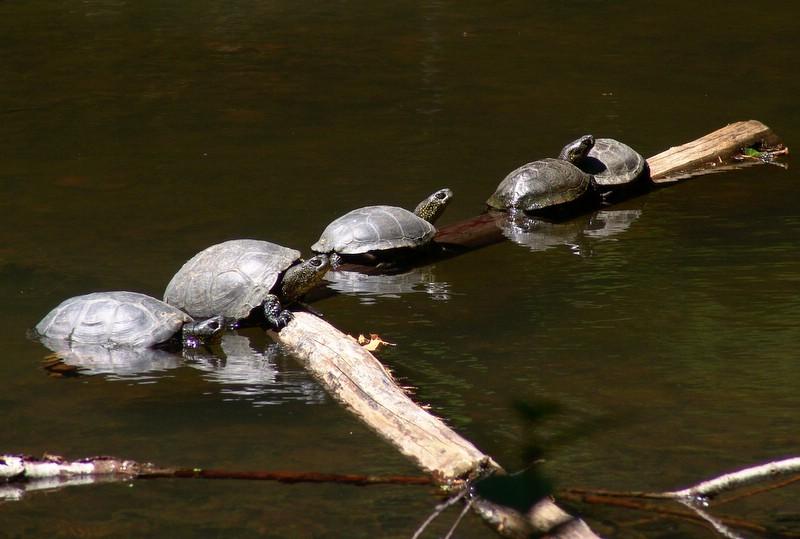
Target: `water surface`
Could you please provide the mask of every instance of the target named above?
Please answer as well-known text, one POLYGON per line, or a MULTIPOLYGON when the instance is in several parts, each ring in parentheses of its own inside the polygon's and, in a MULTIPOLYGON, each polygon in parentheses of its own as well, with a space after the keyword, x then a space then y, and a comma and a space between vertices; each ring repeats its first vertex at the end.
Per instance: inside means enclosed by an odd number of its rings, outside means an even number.
MULTIPOLYGON (((225 363, 180 357, 149 373, 98 373, 72 378, 52 378, 41 368, 46 349, 26 338, 26 331, 63 298, 92 291, 126 289, 160 296, 171 275, 195 252, 221 240, 245 237, 268 239, 306 251, 329 221, 354 207, 382 202, 409 207, 444 185, 457 193, 443 224, 476 215, 503 175, 525 162, 552 154, 581 133, 618 137, 648 156, 737 120, 755 118, 772 127, 792 149, 800 136, 797 20, 800 9, 793 4, 738 8, 728 3, 650 2, 505 2, 496 6, 431 0, 417 4, 164 1, 35 1, 0 4, 0 193, 0 318, 4 339, 0 407, 7 422, 0 437, 2 451, 79 456, 110 454, 168 465, 364 473, 415 473, 414 466, 338 406, 298 365, 255 330, 232 335, 225 363)), ((430 266, 386 285, 341 278, 330 286, 344 293, 316 304, 331 323, 348 332, 376 332, 397 345, 381 357, 433 411, 509 469, 524 467, 526 447, 545 444, 548 476, 558 485, 643 490, 679 488, 717 472, 798 453, 800 298, 798 179, 796 168, 761 167, 699 178, 637 198, 613 209, 531 237, 531 230, 508 231, 508 241, 430 266), (562 412, 534 426, 518 413, 519 403, 558 402, 562 412)), ((235 482, 155 481, 79 488, 31 496, 0 507, 4 533, 11 537, 409 537, 437 502, 424 487, 292 486, 235 482)), ((625 527, 641 514, 573 506, 603 535, 709 536, 704 528, 663 520, 625 527)), ((767 525, 797 514, 797 491, 788 489, 724 511, 767 525)), ((469 517, 459 526, 459 537, 494 537, 476 517, 469 517)), ((444 533, 455 515, 446 515, 429 536, 444 533)))

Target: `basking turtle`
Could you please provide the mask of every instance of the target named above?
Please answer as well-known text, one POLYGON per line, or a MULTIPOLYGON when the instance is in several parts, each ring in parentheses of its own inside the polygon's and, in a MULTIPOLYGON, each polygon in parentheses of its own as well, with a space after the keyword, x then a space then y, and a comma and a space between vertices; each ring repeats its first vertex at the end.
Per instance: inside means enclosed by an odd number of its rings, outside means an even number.
POLYGON ((67 299, 56 307, 36 325, 35 330, 39 337, 73 343, 108 346, 151 347, 167 347, 178 344, 193 347, 201 343, 210 342, 219 337, 223 328, 222 317, 213 317, 198 322, 182 311, 159 300, 143 294, 124 291, 92 293, 67 299))
MULTIPOLYGON (((534 213, 549 211, 580 200, 592 192, 591 176, 587 174, 571 163, 563 159, 546 158, 523 165, 507 175, 485 203, 493 209, 513 211, 518 210, 534 213)), ((589 152, 588 140, 583 146, 575 149, 589 152)))
POLYGON ((563 147, 559 157, 572 163, 585 172, 592 175, 596 188, 601 191, 608 191, 628 186, 644 176, 646 161, 641 155, 625 144, 614 139, 606 138, 595 138, 591 135, 585 135, 563 147), (588 145, 589 149, 588 153, 584 150, 588 145))
POLYGON ((299 251, 265 241, 249 239, 227 241, 207 248, 194 256, 176 273, 167 286, 164 297, 166 302, 196 317, 222 315, 228 319, 239 320, 248 318, 253 310, 260 307, 268 323, 278 329, 286 325, 292 317, 291 312, 283 308, 297 300, 319 282, 330 267, 329 256, 320 254, 304 261, 299 251))
POLYGON ((398 250, 416 250, 428 245, 436 234, 436 228, 432 225, 442 214, 453 197, 452 190, 445 188, 435 192, 418 204, 413 212, 399 207, 382 205, 362 207, 351 211, 336 219, 327 226, 317 242, 310 248, 317 253, 335 253, 339 255, 365 255, 377 259, 390 258, 398 254, 398 250))

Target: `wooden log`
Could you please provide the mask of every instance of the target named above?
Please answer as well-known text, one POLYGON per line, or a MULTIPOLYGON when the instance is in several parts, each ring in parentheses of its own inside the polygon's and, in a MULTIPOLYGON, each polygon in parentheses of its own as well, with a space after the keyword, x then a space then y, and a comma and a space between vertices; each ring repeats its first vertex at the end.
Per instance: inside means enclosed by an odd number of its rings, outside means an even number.
POLYGON ((413 460, 424 470, 434 475, 440 483, 450 483, 466 479, 480 470, 499 467, 495 462, 449 428, 439 419, 426 412, 410 399, 394 382, 391 376, 382 364, 352 338, 321 319, 308 313, 298 312, 291 323, 278 333, 270 332, 271 336, 290 350, 328 391, 336 399, 366 424, 395 446, 399 451, 413 460))
MULTIPOLYGON (((324 387, 329 393, 368 426, 435 478, 438 484, 458 489, 466 481, 486 473, 504 473, 496 462, 431 414, 413 402, 395 382, 383 365, 352 338, 316 316, 298 311, 291 322, 279 332, 269 331, 270 336, 287 348, 324 387)), ((548 498, 538 503, 531 515, 519 516, 510 510, 487 504, 476 504, 476 510, 501 533, 510 537, 521 537, 536 534, 552 533, 554 537, 560 536, 558 530, 570 530, 574 537, 596 537, 583 522, 570 516, 548 498)))
POLYGON ((757 146, 772 146, 779 143, 779 139, 771 129, 757 120, 747 120, 733 123, 688 143, 671 148, 647 159, 652 181, 657 184, 673 182, 680 179, 712 172, 714 168, 727 162, 743 148, 757 146))

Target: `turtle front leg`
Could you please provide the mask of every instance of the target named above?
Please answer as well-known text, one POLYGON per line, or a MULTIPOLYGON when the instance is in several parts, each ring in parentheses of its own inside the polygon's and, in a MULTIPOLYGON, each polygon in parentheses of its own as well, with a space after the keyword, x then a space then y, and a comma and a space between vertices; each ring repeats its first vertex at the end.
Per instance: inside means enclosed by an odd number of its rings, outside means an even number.
POLYGON ((270 326, 278 330, 286 326, 293 317, 293 314, 288 309, 284 309, 280 302, 279 298, 275 294, 270 294, 264 299, 263 306, 265 317, 270 326))

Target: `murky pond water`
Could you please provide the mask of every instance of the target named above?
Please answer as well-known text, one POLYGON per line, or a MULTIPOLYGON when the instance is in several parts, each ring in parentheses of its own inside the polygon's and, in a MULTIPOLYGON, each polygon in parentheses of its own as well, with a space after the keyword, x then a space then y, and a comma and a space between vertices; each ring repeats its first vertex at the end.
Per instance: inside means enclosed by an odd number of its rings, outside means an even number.
MULTIPOLYGON (((93 365, 95 375, 57 379, 41 369, 46 350, 25 333, 61 299, 90 291, 124 289, 161 296, 166 282, 188 257, 210 244, 236 237, 264 238, 307 251, 329 220, 356 206, 383 202, 410 207, 434 189, 449 185, 457 195, 442 224, 476 215, 502 176, 526 161, 556 153, 564 143, 585 132, 621 138, 648 156, 734 121, 753 118, 766 122, 793 149, 800 137, 798 5, 733 7, 730 3, 508 2, 492 6, 436 1, 415 4, 84 0, 0 2, 0 224, 0 322, 3 328, 0 451, 79 456, 110 454, 168 465, 364 473, 416 473, 413 466, 336 404, 299 366, 254 329, 226 338, 226 361, 161 357, 150 370, 93 365)), ((548 231, 509 230, 510 240, 382 283, 342 276, 329 285, 343 293, 316 304, 331 322, 347 332, 377 332, 396 344, 381 357, 437 414, 509 469, 521 468, 530 445, 545 446, 548 476, 558 485, 640 490, 673 489, 729 469, 798 453, 800 302, 800 194, 797 169, 765 166, 690 180, 548 231), (541 423, 529 424, 519 408, 554 401, 562 411, 541 423)), ((74 488, 0 505, 3 535, 14 537, 409 537, 437 502, 425 488, 318 486, 164 480, 74 488)), ((591 506, 569 506, 602 533, 614 536, 709 536, 705 527, 591 506)), ((723 510, 761 524, 787 526, 799 513, 796 488, 763 495, 723 510)), ((460 524, 458 537, 494 537, 476 517, 460 524)), ((445 532, 456 515, 447 514, 429 536, 445 532)))

